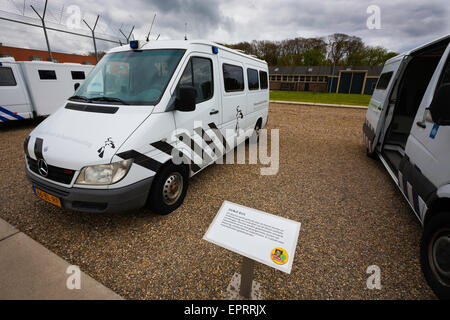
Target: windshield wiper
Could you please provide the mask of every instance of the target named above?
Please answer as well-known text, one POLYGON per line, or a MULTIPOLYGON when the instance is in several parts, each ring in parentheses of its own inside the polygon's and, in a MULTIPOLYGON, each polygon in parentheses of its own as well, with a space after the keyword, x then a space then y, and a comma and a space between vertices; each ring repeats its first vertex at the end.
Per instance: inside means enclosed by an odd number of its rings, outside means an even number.
POLYGON ((102 96, 103 97, 95 97, 88 100, 93 101, 98 101, 113 102, 117 102, 121 103, 125 105, 128 105, 128 103, 123 100, 122 100, 118 98, 102 96))
POLYGON ((92 100, 84 96, 75 95, 73 96, 72 96, 68 99, 71 100, 75 100, 73 99, 81 100, 89 102, 92 100))

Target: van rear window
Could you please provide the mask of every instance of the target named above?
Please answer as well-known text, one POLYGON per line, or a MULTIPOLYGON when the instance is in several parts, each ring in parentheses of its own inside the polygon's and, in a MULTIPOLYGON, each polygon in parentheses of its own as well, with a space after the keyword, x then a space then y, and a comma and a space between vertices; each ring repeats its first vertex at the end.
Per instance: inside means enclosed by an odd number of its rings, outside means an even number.
POLYGON ((0 67, 0 86, 16 86, 17 84, 13 73, 11 68, 7 67, 0 67))
POLYGON ((381 90, 385 90, 387 87, 392 77, 393 73, 391 70, 390 72, 382 73, 377 83, 376 88, 376 89, 381 90))
POLYGON ((225 91, 228 92, 243 91, 244 89, 244 82, 243 69, 242 67, 228 64, 223 64, 223 72, 225 88, 225 91))
POLYGON ((55 80, 57 79, 56 74, 57 73, 53 70, 38 70, 39 76, 41 80, 55 80))
POLYGON ((260 83, 261 89, 267 89, 268 87, 268 79, 267 72, 263 71, 259 71, 260 79, 260 83))
POLYGON ((75 80, 84 80, 85 78, 85 72, 83 71, 71 71, 72 79, 75 80))

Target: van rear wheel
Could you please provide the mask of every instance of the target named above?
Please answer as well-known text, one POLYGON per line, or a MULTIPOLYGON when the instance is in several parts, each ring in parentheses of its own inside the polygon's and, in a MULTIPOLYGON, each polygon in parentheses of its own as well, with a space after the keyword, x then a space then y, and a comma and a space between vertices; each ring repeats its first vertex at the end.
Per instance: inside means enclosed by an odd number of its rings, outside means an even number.
POLYGON ((441 212, 432 217, 430 221, 425 226, 421 242, 421 262, 422 270, 427 281, 427 282, 438 298, 443 299, 450 299, 450 212, 441 212))
POLYGON ((177 209, 183 203, 188 187, 188 173, 185 167, 168 164, 159 171, 153 181, 148 201, 148 206, 155 214, 166 215, 177 209))

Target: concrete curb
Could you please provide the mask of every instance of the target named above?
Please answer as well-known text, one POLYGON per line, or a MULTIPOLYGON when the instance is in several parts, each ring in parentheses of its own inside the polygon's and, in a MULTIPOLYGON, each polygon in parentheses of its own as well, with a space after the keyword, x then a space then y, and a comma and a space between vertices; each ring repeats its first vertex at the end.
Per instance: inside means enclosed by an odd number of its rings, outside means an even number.
POLYGON ((365 106, 346 105, 336 104, 326 104, 320 103, 302 102, 288 101, 272 100, 268 100, 273 103, 284 104, 302 105, 313 106, 330 107, 341 108, 345 108, 362 109, 366 109, 369 107, 365 106))
POLYGON ((68 289, 66 284, 68 280, 75 272, 66 273, 70 264, 37 242, 15 228, 0 218, 0 300, 37 300, 120 300, 124 299, 83 272, 80 272, 80 289, 68 289))

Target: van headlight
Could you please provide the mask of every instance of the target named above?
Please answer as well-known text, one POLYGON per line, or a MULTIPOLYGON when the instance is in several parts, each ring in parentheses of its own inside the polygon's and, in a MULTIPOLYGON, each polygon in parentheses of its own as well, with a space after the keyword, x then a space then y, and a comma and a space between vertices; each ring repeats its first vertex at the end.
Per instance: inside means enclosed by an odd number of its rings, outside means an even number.
POLYGON ((109 164, 95 165, 91 166, 83 167, 75 183, 75 184, 98 185, 108 185, 113 184, 121 180, 127 173, 132 163, 132 159, 127 159, 129 160, 125 160, 109 164))

